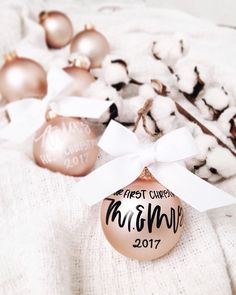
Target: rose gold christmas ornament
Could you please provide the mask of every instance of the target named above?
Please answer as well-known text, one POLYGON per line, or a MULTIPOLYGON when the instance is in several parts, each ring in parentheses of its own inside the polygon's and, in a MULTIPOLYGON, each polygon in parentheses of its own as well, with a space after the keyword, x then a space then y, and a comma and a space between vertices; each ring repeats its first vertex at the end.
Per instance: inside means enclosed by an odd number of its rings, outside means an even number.
POLYGON ((39 22, 43 27, 45 31, 46 36, 46 40, 48 47, 59 49, 67 45, 71 40, 73 36, 73 29, 72 24, 70 20, 65 14, 58 11, 50 11, 48 12, 44 11, 39 14, 39 22))
POLYGON ((66 175, 77 176, 84 176, 91 170, 95 163, 98 155, 97 138, 91 127, 84 121, 80 119, 65 117, 55 117, 55 114, 48 112, 46 117, 49 121, 44 124, 35 134, 33 146, 33 152, 36 163, 41 166, 47 168, 52 171, 59 172, 66 175))
POLYGON ((85 55, 90 59, 91 63, 91 67, 94 68, 100 67, 104 58, 109 52, 109 45, 107 40, 102 34, 95 30, 93 26, 89 25, 86 25, 84 31, 79 32, 73 39, 71 43, 71 52, 77 52, 77 53, 85 55))
POLYGON ((164 187, 153 178, 144 176, 138 179, 123 189, 118 191, 104 200, 101 207, 101 221, 103 230, 106 237, 109 242, 117 251, 126 256, 134 259, 143 260, 151 260, 156 259, 166 254, 175 246, 179 239, 182 231, 183 219, 183 211, 180 200, 174 194, 164 187))
POLYGON ((5 57, 5 62, 0 71, 0 91, 4 99, 5 99, 9 102, 25 98, 33 97, 34 98, 41 98, 45 96, 47 92, 47 80, 46 73, 42 66, 36 62, 32 60, 27 58, 19 57, 14 53, 8 53, 5 57))
POLYGON ((89 72, 90 62, 87 57, 78 57, 71 61, 70 60, 70 65, 64 68, 63 70, 67 72, 76 82, 74 85, 73 89, 71 89, 71 91, 70 95, 81 96, 91 83, 95 81, 95 79, 93 75, 89 72))

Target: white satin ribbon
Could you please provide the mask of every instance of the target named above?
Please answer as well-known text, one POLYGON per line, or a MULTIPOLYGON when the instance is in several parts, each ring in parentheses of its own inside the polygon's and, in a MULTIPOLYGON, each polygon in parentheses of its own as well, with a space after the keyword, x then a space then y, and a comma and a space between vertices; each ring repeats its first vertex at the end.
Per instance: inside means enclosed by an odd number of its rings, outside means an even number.
POLYGON ((107 110, 112 103, 111 101, 104 101, 95 99, 80 97, 68 96, 68 92, 75 82, 66 72, 59 68, 54 67, 49 71, 47 76, 48 88, 47 94, 43 99, 27 98, 10 103, 5 106, 4 110, 8 112, 11 122, 0 130, 0 138, 6 139, 14 142, 21 143, 34 133, 39 128, 40 128, 45 121, 45 114, 48 109, 52 109, 56 114, 64 116, 77 117, 96 119, 100 118, 103 113, 107 110))
POLYGON ((92 172, 78 182, 75 186, 75 191, 87 204, 92 205, 136 180, 146 166, 154 177, 163 185, 184 201, 199 211, 205 211, 211 209, 228 205, 235 203, 236 199, 227 193, 222 191, 193 174, 177 162, 193 156, 198 153, 194 140, 187 128, 181 128, 173 131, 165 135, 155 142, 145 146, 141 145, 133 132, 114 121, 111 121, 100 140, 98 144, 105 152, 117 158, 105 164, 92 172))

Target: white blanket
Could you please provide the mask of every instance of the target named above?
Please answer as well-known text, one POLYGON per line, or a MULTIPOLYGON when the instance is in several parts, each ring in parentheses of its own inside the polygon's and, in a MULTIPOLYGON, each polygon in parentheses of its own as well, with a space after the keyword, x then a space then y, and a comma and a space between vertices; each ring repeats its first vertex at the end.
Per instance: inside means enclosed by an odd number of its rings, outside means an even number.
MULTIPOLYGON (((1 144, 0 149, 0 295, 25 295, 120 294, 154 294, 229 295, 236 291, 236 227, 235 206, 225 208, 202 214, 185 205, 185 224, 183 236, 173 251, 161 259, 150 262, 141 262, 128 259, 115 252, 104 238, 99 221, 99 204, 91 208, 83 204, 78 197, 71 192, 76 179, 39 168, 24 151, 27 146, 21 148, 10 145, 1 144)), ((93 22, 107 37, 112 45, 113 53, 127 59, 135 66, 134 62, 140 55, 147 60, 145 71, 137 61, 137 68, 133 67, 133 75, 153 69, 148 67, 148 59, 144 54, 151 37, 158 33, 166 33, 179 32, 190 35, 196 41, 193 53, 204 61, 218 65, 230 65, 234 72, 236 65, 236 32, 229 29, 220 29, 208 22, 196 19, 183 13, 147 8, 143 5, 121 5, 87 6, 85 1, 16 1, 2 1, 0 13, 0 34, 1 38, 0 49, 1 56, 6 50, 17 48, 20 54, 40 60, 46 68, 50 64, 56 63, 63 66, 68 54, 68 49, 49 53, 43 41, 41 28, 34 22, 28 19, 29 14, 33 20, 40 10, 56 8, 65 12, 72 18, 76 30, 82 29, 85 22, 93 22)), ((235 177, 219 184, 224 189, 236 195, 235 177)))

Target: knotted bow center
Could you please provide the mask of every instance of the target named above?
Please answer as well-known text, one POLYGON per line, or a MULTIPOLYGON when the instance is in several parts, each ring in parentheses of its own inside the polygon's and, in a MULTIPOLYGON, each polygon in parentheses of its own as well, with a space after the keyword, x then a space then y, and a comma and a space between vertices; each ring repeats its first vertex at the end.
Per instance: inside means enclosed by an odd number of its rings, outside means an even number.
POLYGON ((148 167, 151 164, 155 163, 157 160, 156 150, 154 145, 152 145, 140 150, 138 153, 140 160, 144 167, 148 167))

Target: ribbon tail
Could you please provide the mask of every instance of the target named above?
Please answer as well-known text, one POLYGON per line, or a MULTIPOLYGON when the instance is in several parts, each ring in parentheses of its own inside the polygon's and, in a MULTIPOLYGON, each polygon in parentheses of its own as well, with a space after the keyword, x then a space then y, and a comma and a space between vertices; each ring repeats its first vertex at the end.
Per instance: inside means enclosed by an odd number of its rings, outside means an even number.
POLYGON ((74 192, 79 195, 85 203, 91 206, 97 203, 106 197, 112 194, 118 190, 126 186, 136 180, 141 173, 144 167, 138 162, 136 157, 132 156, 125 156, 113 160, 96 169, 84 178, 80 180, 78 184, 75 185, 74 192))
POLYGON ((51 101, 55 101, 59 99, 64 96, 67 96, 68 92, 70 91, 71 87, 75 82, 75 80, 68 74, 63 70, 56 66, 53 66, 48 72, 47 78, 48 90, 47 94, 44 100, 46 104, 50 102, 51 101))
POLYGON ((58 100, 55 104, 52 104, 52 108, 58 115, 74 117, 81 117, 85 118, 97 119, 101 117, 105 111, 109 108, 112 103, 111 101, 105 101, 97 100, 81 97, 68 97, 62 100, 58 100))
POLYGON ((182 200, 190 205, 194 208, 201 212, 216 208, 222 207, 236 203, 236 198, 212 185, 198 177, 189 171, 184 167, 175 163, 170 164, 157 165, 153 164, 148 167, 150 171, 153 175, 160 183, 171 191, 182 200))

